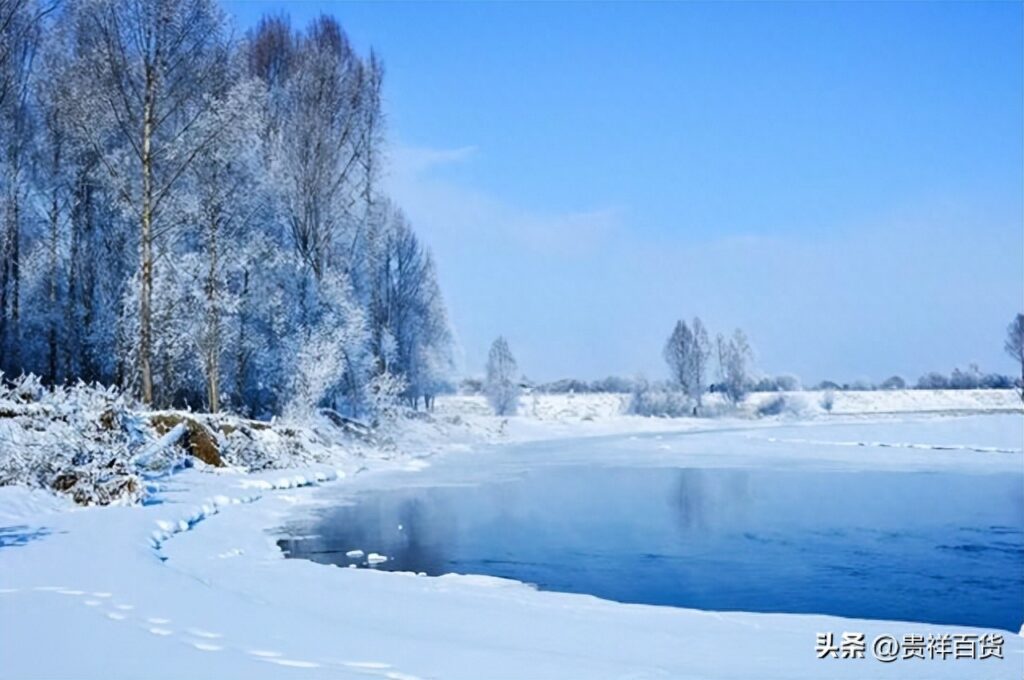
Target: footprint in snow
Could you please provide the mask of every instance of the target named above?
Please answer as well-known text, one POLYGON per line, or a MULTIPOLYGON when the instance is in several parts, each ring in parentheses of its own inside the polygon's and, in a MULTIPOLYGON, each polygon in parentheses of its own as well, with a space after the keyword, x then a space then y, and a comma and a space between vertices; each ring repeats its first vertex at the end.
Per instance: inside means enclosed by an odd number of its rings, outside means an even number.
POLYGON ((117 609, 124 611, 129 611, 133 609, 134 609, 134 605, 126 604, 116 604, 113 606, 117 609))
POLYGON ((223 649, 221 646, 209 643, 203 642, 189 642, 195 648, 202 651, 213 652, 220 651, 223 649))
POLYGON ((157 627, 153 627, 148 629, 151 634, 161 636, 168 636, 172 634, 172 631, 162 628, 157 627))
POLYGON ((274 658, 284 656, 281 652, 262 650, 249 650, 246 652, 250 655, 261 658, 274 658))
POLYGON ((147 623, 157 625, 161 625, 171 623, 170 619, 154 617, 146 619, 147 623))
POLYGON ((88 600, 84 600, 83 603, 84 605, 92 607, 98 606, 102 603, 98 600, 94 600, 90 599, 88 600))
POLYGON ((125 620, 126 616, 122 614, 115 612, 109 612, 105 615, 109 618, 113 620, 125 620))
POLYGON ((320 667, 320 664, 315 662, 289 659, 283 658, 263 658, 262 660, 282 666, 297 668, 316 668, 320 667))
POLYGON ((390 664, 379 662, 344 662, 341 664, 351 668, 369 670, 383 670, 391 668, 390 664))
POLYGON ((214 639, 224 637, 219 633, 211 632, 196 628, 191 628, 186 631, 190 634, 198 637, 210 639, 214 639))

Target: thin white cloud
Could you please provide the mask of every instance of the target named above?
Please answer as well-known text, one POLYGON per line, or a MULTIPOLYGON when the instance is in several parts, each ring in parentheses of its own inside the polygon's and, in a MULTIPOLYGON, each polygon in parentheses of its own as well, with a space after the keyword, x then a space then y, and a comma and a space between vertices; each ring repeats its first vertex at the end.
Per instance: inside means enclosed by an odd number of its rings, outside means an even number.
POLYGON ((390 153, 391 165, 387 180, 390 192, 428 240, 441 248, 448 239, 458 239, 460 248, 524 247, 536 254, 556 256, 578 256, 590 252, 618 229, 621 223, 621 211, 607 207, 593 207, 582 210, 561 212, 538 212, 526 210, 481 190, 441 176, 435 171, 448 166, 470 162, 479 155, 477 147, 467 146, 451 149, 397 146, 390 153))
POLYGON ((398 145, 390 148, 387 154, 390 162, 392 174, 402 176, 414 176, 439 167, 467 162, 477 155, 478 149, 474 146, 466 146, 450 149, 439 149, 427 147, 417 147, 398 145))

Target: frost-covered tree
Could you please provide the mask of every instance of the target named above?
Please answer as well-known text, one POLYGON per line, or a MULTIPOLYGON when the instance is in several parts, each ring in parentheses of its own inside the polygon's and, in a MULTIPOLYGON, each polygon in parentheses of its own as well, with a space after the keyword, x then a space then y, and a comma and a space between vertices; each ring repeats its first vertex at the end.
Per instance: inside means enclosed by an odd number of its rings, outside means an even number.
POLYGON ((33 0, 5 0, 0 6, 0 262, 0 370, 17 373, 22 355, 22 267, 26 224, 29 218, 27 204, 31 186, 30 181, 32 144, 37 120, 32 107, 33 69, 42 38, 42 19, 46 10, 33 0))
POLYGON ((416 408, 421 398, 426 408, 431 408, 433 398, 445 383, 451 372, 450 332, 432 257, 422 246, 401 211, 392 209, 384 226, 372 228, 368 238, 370 286, 369 309, 370 334, 379 373, 397 373, 405 377, 404 395, 410 406, 416 408))
POLYGON ((698 316, 693 321, 692 329, 682 320, 678 321, 664 348, 663 355, 669 367, 672 380, 691 399, 700 407, 703 393, 706 388, 707 365, 710 355, 710 345, 707 332, 698 316))
POLYGON ((379 421, 399 412, 398 404, 430 406, 451 372, 451 336, 433 260, 382 188, 384 133, 381 60, 371 51, 366 59, 353 50, 337 21, 325 16, 296 32, 284 16, 266 18, 240 42, 229 40, 216 0, 0 0, 0 367, 8 376, 33 371, 48 385, 83 380, 132 387, 143 400, 158 405, 236 411, 259 418, 285 413, 302 417, 322 407, 379 421))
POLYGON ((663 350, 663 355, 669 367, 672 381, 682 388, 684 392, 689 393, 691 377, 691 360, 694 344, 694 335, 684 320, 678 320, 663 350))
POLYGON ((716 339, 716 346, 719 364, 719 371, 722 388, 728 399, 735 404, 743 400, 750 389, 752 378, 753 353, 745 334, 742 330, 736 329, 731 337, 727 339, 720 335, 716 339))
POLYGON ((901 390, 906 388, 906 383, 904 379, 897 375, 893 375, 885 380, 880 384, 880 388, 884 390, 901 390))
POLYGON ((79 135, 93 147, 116 189, 126 215, 136 224, 138 244, 137 303, 137 346, 134 351, 139 393, 144 402, 153 402, 153 303, 154 267, 167 250, 165 239, 181 225, 174 205, 186 171, 225 128, 200 125, 213 111, 215 100, 210 95, 224 78, 227 59, 222 13, 212 0, 96 0, 76 3, 72 9, 83 45, 79 67, 74 74, 83 115, 74 117, 79 135))
POLYGON ((504 337, 498 337, 492 344, 489 352, 486 372, 485 389, 488 399, 496 415, 515 415, 517 410, 520 391, 518 380, 518 367, 507 342, 504 337))
POLYGON ((245 268, 257 264, 247 258, 248 249, 238 244, 248 242, 266 206, 264 176, 261 172, 262 150, 260 134, 263 127, 263 89, 252 80, 238 80, 218 93, 217 107, 201 124, 210 128, 214 141, 202 151, 199 161, 190 168, 191 198, 187 210, 199 267, 194 280, 203 282, 198 308, 203 312, 192 317, 204 376, 206 406, 212 413, 220 410, 222 390, 229 380, 229 371, 225 370, 233 339, 237 339, 236 329, 240 290, 239 281, 244 275, 245 268), (223 134, 213 134, 223 126, 223 134))
POLYGON ((1018 313, 1012 322, 1007 326, 1007 336, 1004 345, 1005 350, 1018 366, 1020 373, 1020 392, 1022 400, 1024 400, 1024 314, 1018 313))
POLYGON ((702 396, 707 386, 707 366, 711 352, 708 334, 702 322, 699 317, 695 317, 692 324, 693 344, 690 362, 690 372, 691 376, 689 396, 695 401, 697 409, 701 408, 702 396))

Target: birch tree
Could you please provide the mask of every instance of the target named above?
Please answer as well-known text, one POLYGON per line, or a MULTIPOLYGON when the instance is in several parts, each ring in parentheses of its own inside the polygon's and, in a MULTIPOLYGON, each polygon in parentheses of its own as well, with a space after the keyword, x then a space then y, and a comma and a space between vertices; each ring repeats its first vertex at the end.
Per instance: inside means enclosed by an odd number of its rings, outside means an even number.
POLYGON ((77 75, 85 116, 77 117, 79 134, 91 144, 121 199, 123 209, 137 225, 138 250, 137 321, 138 336, 135 345, 140 396, 145 403, 153 402, 152 323, 154 267, 166 246, 164 242, 180 224, 166 209, 182 182, 182 178, 201 153, 214 142, 224 127, 201 125, 210 114, 214 101, 209 95, 223 78, 227 58, 222 13, 211 0, 97 0, 78 4, 77 25, 86 48, 77 75))

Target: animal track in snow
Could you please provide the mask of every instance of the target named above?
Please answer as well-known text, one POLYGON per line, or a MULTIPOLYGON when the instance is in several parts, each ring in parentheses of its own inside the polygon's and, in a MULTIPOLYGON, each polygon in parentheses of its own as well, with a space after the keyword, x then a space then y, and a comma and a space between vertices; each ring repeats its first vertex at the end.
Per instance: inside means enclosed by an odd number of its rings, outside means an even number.
POLYGON ((299 668, 315 668, 320 667, 320 664, 315 662, 289 659, 283 658, 263 658, 262 660, 279 665, 288 667, 299 668))
POLYGON ((203 638, 211 639, 215 639, 223 637, 220 633, 211 632, 196 628, 189 628, 186 632, 192 635, 203 638))
POLYGON ((149 632, 155 635, 162 636, 167 636, 172 635, 172 631, 162 628, 157 627, 149 628, 149 632))
POLYGON ((246 652, 250 655, 261 658, 271 658, 280 657, 284 655, 280 652, 263 650, 254 649, 256 650, 249 650, 246 652))
POLYGON ((201 642, 190 642, 191 645, 198 650, 212 652, 220 651, 223 649, 221 646, 209 643, 201 642))

